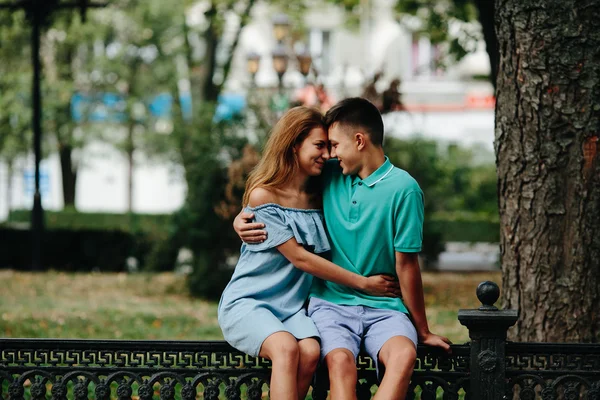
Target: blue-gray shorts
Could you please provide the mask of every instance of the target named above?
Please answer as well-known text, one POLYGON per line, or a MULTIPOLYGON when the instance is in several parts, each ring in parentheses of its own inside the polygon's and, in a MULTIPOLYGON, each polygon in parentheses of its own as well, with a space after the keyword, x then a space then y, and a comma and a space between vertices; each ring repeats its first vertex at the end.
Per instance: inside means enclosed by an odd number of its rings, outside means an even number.
POLYGON ((361 348, 371 357, 376 364, 377 371, 379 376, 379 364, 378 355, 385 342, 396 336, 404 336, 411 340, 416 347, 418 339, 416 329, 406 314, 402 312, 388 309, 379 309, 363 306, 338 305, 318 298, 311 297, 308 308, 308 315, 314 322, 319 332, 321 339, 321 360, 332 350, 341 348, 349 350, 356 358, 361 348))

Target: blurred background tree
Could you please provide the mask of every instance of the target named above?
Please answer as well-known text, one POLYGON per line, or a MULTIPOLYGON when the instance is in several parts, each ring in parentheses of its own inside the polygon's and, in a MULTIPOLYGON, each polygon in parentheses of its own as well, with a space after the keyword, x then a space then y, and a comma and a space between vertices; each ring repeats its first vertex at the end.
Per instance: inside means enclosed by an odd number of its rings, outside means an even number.
MULTIPOLYGON (((490 0, 395 0, 394 5, 397 20, 418 34, 429 38, 432 44, 441 44, 445 45, 445 51, 434 61, 434 68, 444 67, 458 61, 468 54, 475 51, 477 43, 480 39, 484 39, 490 63, 491 72, 489 77, 481 77, 489 80, 495 88, 499 59, 498 40, 495 32, 494 23, 495 2, 490 0)), ((343 7, 349 15, 348 24, 355 27, 359 26, 361 18, 365 15, 364 7, 369 7, 369 0, 328 0, 332 3, 343 7)))
MULTIPOLYGON (((408 16, 416 17, 420 22, 419 33, 428 37, 433 44, 448 43, 447 53, 450 57, 449 62, 455 62, 476 49, 477 40, 484 38, 487 53, 489 58, 491 71, 488 78, 495 89, 499 58, 498 41, 495 31, 494 22, 495 2, 487 0, 404 0, 396 2, 396 10, 401 18, 408 16), (472 22, 479 22, 478 26, 472 22)), ((444 60, 440 60, 443 66, 444 60)))
MULTIPOLYGON (((453 221, 453 224, 474 225, 474 229, 488 231, 487 227, 494 224, 497 219, 496 173, 494 164, 480 164, 474 155, 483 149, 459 147, 455 144, 441 144, 433 140, 419 138, 409 139, 400 139, 389 137, 385 139, 384 150, 394 165, 406 170, 416 179, 425 194, 425 210, 423 254, 426 267, 434 267, 439 254, 445 249, 444 243, 452 241, 464 241, 465 237, 455 237, 455 232, 461 228, 449 229, 447 221, 453 221), (473 216, 485 224, 473 223, 473 216)), ((482 241, 490 238, 490 234, 485 231, 480 237, 482 241)))
MULTIPOLYGON (((24 27, 24 15, 19 13, 14 14, 0 13, 0 59, 4 60, 0 64, 0 159, 6 163, 8 176, 12 176, 16 160, 29 153, 32 136, 30 122, 31 118, 30 101, 31 96, 30 83, 31 72, 28 31, 24 27)), ((12 180, 9 179, 7 191, 5 195, 8 206, 12 203, 12 180)))

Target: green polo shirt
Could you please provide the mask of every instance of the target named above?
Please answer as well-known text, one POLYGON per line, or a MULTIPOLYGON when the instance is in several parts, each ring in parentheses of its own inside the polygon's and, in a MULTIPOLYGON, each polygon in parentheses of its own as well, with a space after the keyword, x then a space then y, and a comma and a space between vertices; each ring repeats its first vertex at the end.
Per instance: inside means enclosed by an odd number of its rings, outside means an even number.
MULTIPOLYGON (((387 156, 384 163, 363 181, 357 176, 344 176, 336 159, 328 162, 324 171, 324 190, 323 203, 325 219, 331 246, 331 256, 332 262, 350 271, 366 276, 377 274, 390 274, 396 276, 395 265, 395 252, 413 253, 421 251, 424 213, 423 194, 418 184, 407 172, 392 165, 387 156)), ((408 312, 400 298, 375 297, 336 283, 315 279, 310 295, 333 303, 345 305, 360 305, 408 312)))

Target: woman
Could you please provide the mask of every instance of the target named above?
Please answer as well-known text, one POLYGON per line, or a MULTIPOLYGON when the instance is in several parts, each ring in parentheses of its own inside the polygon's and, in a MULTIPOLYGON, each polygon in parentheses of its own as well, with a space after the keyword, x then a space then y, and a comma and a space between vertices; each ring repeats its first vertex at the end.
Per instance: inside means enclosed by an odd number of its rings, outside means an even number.
POLYGON ((390 277, 382 276, 364 277, 337 266, 317 255, 330 250, 323 222, 321 207, 321 189, 318 178, 329 156, 327 135, 321 114, 316 110, 297 106, 284 114, 275 127, 265 147, 263 157, 248 179, 243 200, 246 210, 254 213, 256 221, 265 223, 268 236, 263 243, 242 246, 241 255, 231 280, 222 295, 218 310, 218 317, 225 339, 234 347, 248 354, 267 358, 272 361, 270 395, 272 399, 304 398, 318 363, 320 350, 317 329, 303 308, 314 276, 382 296, 397 296, 397 284, 390 277))

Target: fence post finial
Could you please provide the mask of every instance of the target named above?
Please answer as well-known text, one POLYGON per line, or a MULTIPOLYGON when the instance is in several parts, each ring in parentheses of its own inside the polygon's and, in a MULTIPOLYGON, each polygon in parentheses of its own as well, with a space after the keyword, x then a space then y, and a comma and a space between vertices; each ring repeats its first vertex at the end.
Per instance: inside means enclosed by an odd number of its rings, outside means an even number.
POLYGON ((481 400, 500 400, 504 398, 506 389, 505 370, 505 351, 507 331, 518 320, 518 310, 500 310, 494 306, 500 295, 500 289, 496 283, 486 280, 478 285, 476 293, 482 304, 478 309, 459 309, 458 318, 460 323, 468 328, 471 340, 470 361, 470 398, 481 400))

